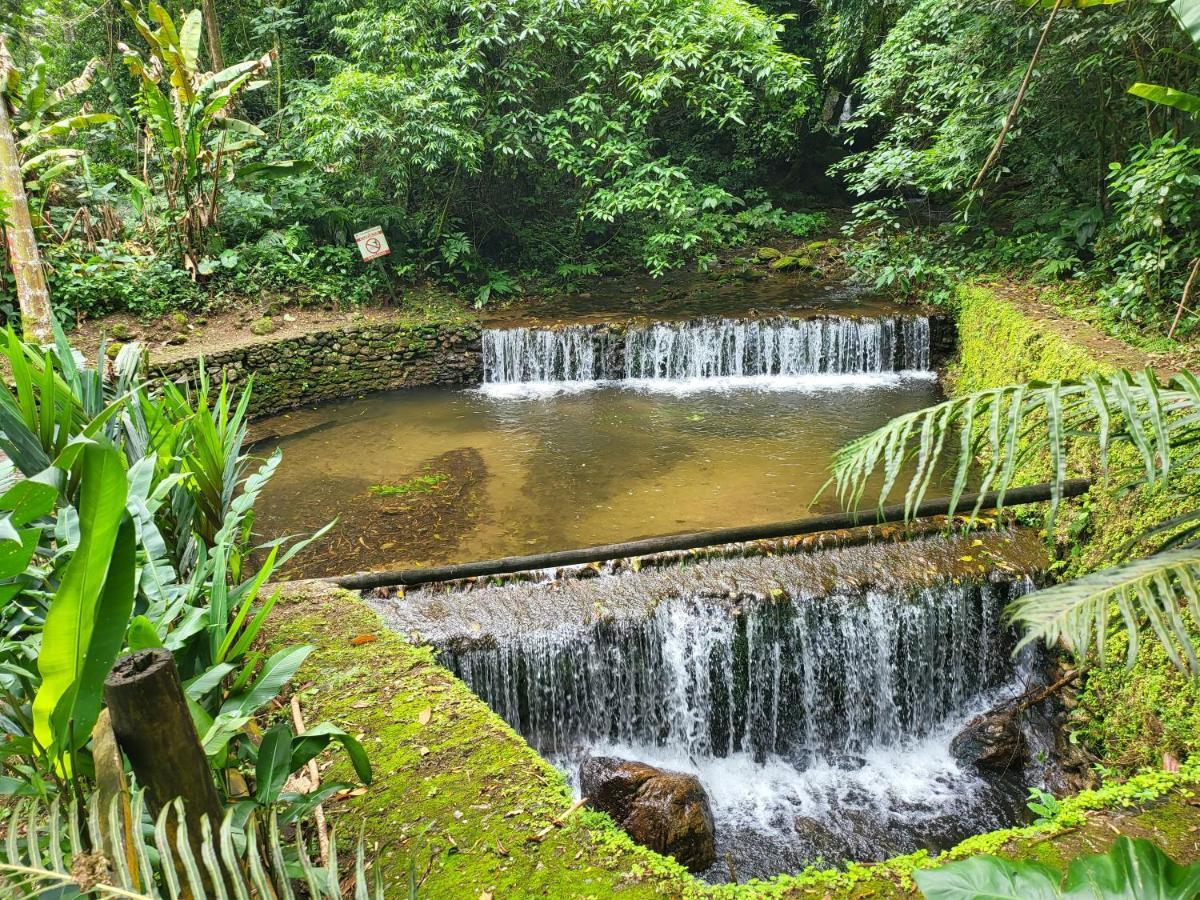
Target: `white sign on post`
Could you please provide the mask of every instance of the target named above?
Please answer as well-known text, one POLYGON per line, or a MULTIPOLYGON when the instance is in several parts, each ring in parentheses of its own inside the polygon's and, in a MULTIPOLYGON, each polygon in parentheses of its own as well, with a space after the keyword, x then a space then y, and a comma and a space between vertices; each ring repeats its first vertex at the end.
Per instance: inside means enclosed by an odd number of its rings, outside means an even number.
POLYGON ((381 227, 376 226, 355 234, 355 239, 363 260, 367 262, 390 254, 390 249, 381 227))

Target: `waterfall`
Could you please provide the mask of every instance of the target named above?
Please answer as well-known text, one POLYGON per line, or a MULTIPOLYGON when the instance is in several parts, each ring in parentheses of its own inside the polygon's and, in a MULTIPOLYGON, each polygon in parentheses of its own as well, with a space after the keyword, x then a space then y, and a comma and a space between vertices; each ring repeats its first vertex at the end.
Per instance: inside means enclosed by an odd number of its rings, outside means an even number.
POLYGON ((899 744, 926 736, 1011 676, 1011 634, 1000 625, 1000 611, 1020 585, 989 583, 939 584, 906 597, 873 591, 820 598, 751 602, 732 612, 727 605, 697 597, 663 600, 648 619, 531 633, 495 645, 444 651, 443 660, 483 699, 546 756, 569 755, 598 742, 665 748, 687 757, 725 757, 744 752, 759 760, 778 755, 799 765, 899 744))
POLYGON ((578 325, 555 329, 513 328, 509 329, 484 329, 482 343, 485 382, 506 384, 569 381, 593 381, 611 378, 616 367, 614 335, 607 329, 578 325))
POLYGON ((689 379, 885 373, 930 369, 930 319, 923 316, 894 316, 867 318, 827 316, 805 319, 778 318, 765 320, 705 319, 630 326, 621 333, 608 326, 578 325, 554 329, 518 328, 483 331, 484 381, 491 384, 582 382, 617 379, 682 380, 689 379))

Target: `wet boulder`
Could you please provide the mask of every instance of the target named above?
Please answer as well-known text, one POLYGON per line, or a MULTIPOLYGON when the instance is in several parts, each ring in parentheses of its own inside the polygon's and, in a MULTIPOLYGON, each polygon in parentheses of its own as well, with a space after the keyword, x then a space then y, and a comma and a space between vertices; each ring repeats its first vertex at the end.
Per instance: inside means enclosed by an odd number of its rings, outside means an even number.
POLYGON ((997 707, 971 720, 951 741, 950 752, 960 764, 982 770, 1001 772, 1020 769, 1028 762, 1028 746, 1025 734, 1021 726, 1021 709, 1016 703, 1009 703, 997 707))
POLYGON ((582 793, 593 807, 608 814, 637 842, 656 851, 673 857, 692 872, 700 872, 709 868, 715 860, 715 828, 707 795, 696 776, 663 770, 643 763, 611 757, 589 757, 580 767, 580 781, 582 793))

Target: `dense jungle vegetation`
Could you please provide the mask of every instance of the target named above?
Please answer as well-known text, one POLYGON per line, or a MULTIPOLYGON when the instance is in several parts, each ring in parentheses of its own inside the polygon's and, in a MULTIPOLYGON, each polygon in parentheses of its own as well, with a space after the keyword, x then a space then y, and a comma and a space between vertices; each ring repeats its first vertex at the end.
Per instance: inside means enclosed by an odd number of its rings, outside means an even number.
MULTIPOLYGON (((898 295, 949 298, 949 286, 964 272, 1000 272, 1084 286, 1077 302, 1108 323, 1159 334, 1172 318, 1195 262, 1200 150, 1193 143, 1197 54, 1169 3, 1025 3, 985 0, 947 6, 934 2, 565 2, 206 2, 200 7, 5 0, 6 89, 17 153, 56 309, 67 320, 127 310, 143 317, 281 293, 306 301, 362 304, 383 293, 384 278, 436 283, 483 304, 528 291, 569 288, 594 272, 710 265, 721 248, 747 244, 763 231, 810 231, 815 208, 850 208, 848 259, 864 275, 898 295), (354 231, 381 224, 395 252, 381 265, 363 267, 351 239, 354 231)), ((7 315, 16 313, 12 271, 0 280, 7 315)), ((1187 333, 1196 318, 1188 311, 1177 326, 1187 333)))
MULTIPOLYGON (((330 722, 305 727, 283 698, 311 647, 261 652, 259 635, 278 597, 263 586, 311 537, 254 546, 254 506, 280 459, 254 460, 246 446, 248 394, 202 379, 195 392, 143 381, 141 350, 132 343, 83 366, 65 335, 73 325, 118 313, 146 319, 285 304, 356 308, 430 290, 476 306, 580 290, 587 279, 636 269, 650 276, 711 265, 775 236, 841 230, 837 251, 855 276, 900 299, 954 305, 957 285, 974 275, 1048 286, 1061 307, 1145 347, 1189 341, 1200 325, 1193 292, 1200 269, 1200 3, 1141 0, 877 0, 206 0, 160 3, 125 0, 0 0, 0 218, 8 249, 0 262, 0 309, 9 326, 0 342, 0 447, 9 463, 0 479, 0 720, 6 741, 0 793, 25 803, 10 814, 1 873, 32 892, 86 883, 70 868, 105 843, 123 884, 162 885, 182 871, 198 896, 223 881, 233 896, 286 896, 303 879, 310 897, 383 894, 368 878, 363 849, 341 870, 327 831, 318 846, 301 830, 326 800, 351 797, 374 777, 361 740, 330 722), (180 706, 203 744, 204 802, 224 819, 210 834, 177 835, 184 813, 165 806, 144 830, 140 797, 126 807, 102 677, 122 654, 146 649, 170 661, 180 706), (329 747, 348 763, 353 781, 296 780, 329 747), (381 225, 393 253, 367 266, 353 234, 381 225), (28 820, 18 849, 14 821, 28 820)), ((1129 490, 1175 490, 1176 509, 1102 566, 1021 600, 1009 612, 1026 634, 1073 651, 1081 678, 1119 635, 1136 662, 1140 632, 1161 676, 1194 691, 1200 664, 1200 521, 1194 481, 1200 380, 1123 372, 975 391, 902 418, 846 447, 834 459, 834 483, 846 505, 869 501, 873 475, 913 507, 927 494, 938 461, 959 450, 950 490, 961 497, 982 461, 985 486, 1007 491, 1034 466, 1057 487, 1044 528, 1051 539, 1073 450, 1083 443, 1098 454, 1097 476, 1134 470, 1129 490)), ((1191 897, 1200 869, 1174 870, 1151 845, 1121 844, 1110 856, 1081 861, 1064 890, 1106 868, 1157 866, 1191 897)), ((1041 896, 1060 896, 1057 873, 996 871, 974 879, 1040 879, 1041 896)), ((938 875, 922 875, 921 886, 936 897, 938 875)))

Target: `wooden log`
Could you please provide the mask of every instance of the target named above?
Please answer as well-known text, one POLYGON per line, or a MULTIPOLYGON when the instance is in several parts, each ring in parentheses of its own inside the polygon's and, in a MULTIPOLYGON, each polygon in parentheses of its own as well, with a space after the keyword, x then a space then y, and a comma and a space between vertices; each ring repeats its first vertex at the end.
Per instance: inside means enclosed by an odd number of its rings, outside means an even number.
MULTIPOLYGON (((209 764, 189 712, 176 666, 171 651, 158 648, 135 652, 118 660, 105 682, 105 697, 117 742, 129 760, 153 817, 177 798, 182 798, 189 845, 207 881, 207 871, 201 860, 202 833, 201 820, 206 816, 215 834, 222 820, 222 805, 214 784, 209 764)), ((176 847, 176 818, 168 813, 167 823, 172 844, 176 847)))
MULTIPOLYGON (((784 522, 660 536, 621 543, 431 568, 362 573, 325 579, 343 588, 361 590, 400 585, 406 586, 497 575, 643 556, 662 552, 686 550, 758 540, 786 537, 882 524, 903 522, 948 514, 950 506, 948 497, 924 502, 908 515, 902 503, 872 510, 827 514, 784 522)), ((1003 496, 1005 508, 1050 500, 1054 494, 1052 484, 1046 483, 1009 489, 1003 496)), ((970 511, 978 504, 981 510, 997 508, 1000 498, 997 492, 962 494, 955 508, 956 512, 970 511)), ((1060 497, 1065 499, 1082 495, 1092 485, 1089 479, 1073 479, 1063 483, 1060 497)))

